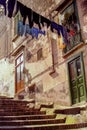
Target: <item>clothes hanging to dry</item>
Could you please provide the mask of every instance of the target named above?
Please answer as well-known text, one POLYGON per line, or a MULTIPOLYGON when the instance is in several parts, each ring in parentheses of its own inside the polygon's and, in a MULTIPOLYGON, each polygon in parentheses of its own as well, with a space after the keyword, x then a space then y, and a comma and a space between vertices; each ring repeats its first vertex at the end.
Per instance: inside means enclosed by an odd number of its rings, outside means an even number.
POLYGON ((10 19, 13 15, 14 8, 15 6, 16 0, 8 0, 8 17, 10 17, 10 19))
POLYGON ((36 37, 34 38, 38 39, 39 34, 45 35, 45 31, 43 31, 39 29, 34 27, 30 28, 31 27, 27 24, 23 25, 23 23, 24 22, 20 21, 18 23, 18 35, 22 35, 21 36, 25 35, 25 36, 29 34, 30 36, 31 34, 32 38, 36 37))

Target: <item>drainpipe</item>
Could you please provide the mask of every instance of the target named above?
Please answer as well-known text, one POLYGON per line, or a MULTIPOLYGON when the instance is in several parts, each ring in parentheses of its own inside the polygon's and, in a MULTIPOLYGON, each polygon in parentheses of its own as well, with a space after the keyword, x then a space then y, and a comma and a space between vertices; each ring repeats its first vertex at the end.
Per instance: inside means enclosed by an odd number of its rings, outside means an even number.
MULTIPOLYGON (((55 66, 54 55, 53 44, 54 40, 53 42, 52 32, 51 35, 51 44, 52 56, 52 72, 50 73, 54 73, 55 71, 55 66)), ((50 20, 52 20, 52 16, 50 14, 50 20)))

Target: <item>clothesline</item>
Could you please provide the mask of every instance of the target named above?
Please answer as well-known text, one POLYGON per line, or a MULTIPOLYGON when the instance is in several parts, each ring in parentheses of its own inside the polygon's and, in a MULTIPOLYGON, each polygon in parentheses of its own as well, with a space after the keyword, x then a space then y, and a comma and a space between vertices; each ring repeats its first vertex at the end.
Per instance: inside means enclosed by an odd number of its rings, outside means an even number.
POLYGON ((39 29, 41 29, 41 24, 43 27, 45 22, 47 25, 47 27, 51 26, 52 26, 52 27, 51 28, 53 32, 53 29, 55 29, 59 32, 60 30, 62 33, 63 28, 62 30, 63 26, 60 25, 59 26, 61 26, 61 29, 59 28, 58 27, 58 24, 55 23, 55 26, 53 26, 51 25, 53 25, 54 21, 53 23, 52 21, 37 13, 31 9, 27 7, 18 1, 16 0, 8 0, 8 4, 7 2, 8 6, 7 11, 6 13, 6 0, 0 0, 0 4, 2 4, 4 6, 5 10, 5 16, 8 11, 8 17, 11 18, 13 17, 13 13, 15 12, 15 16, 19 10, 23 18, 23 24, 27 23, 26 22, 27 17, 28 19, 28 20, 30 28, 32 28, 34 24, 34 23, 38 24, 39 29))
POLYGON ((26 33, 30 34, 31 35, 31 33, 33 37, 34 35, 37 39, 39 33, 46 34, 44 33, 42 32, 44 31, 39 31, 43 28, 40 28, 43 26, 44 27, 46 24, 47 28, 50 26, 52 33, 54 29, 56 30, 59 36, 61 36, 62 33, 62 36, 65 40, 64 36, 65 30, 63 26, 58 24, 53 21, 52 21, 49 19, 48 19, 32 10, 32 9, 27 7, 27 6, 24 5, 20 2, 16 0, 7 0, 9 1, 5 0, 0 0, 0 4, 4 6, 5 11, 5 15, 6 15, 10 18, 12 18, 14 16, 20 11, 21 17, 22 15, 23 20, 22 23, 23 21, 22 29, 24 29, 23 25, 26 25, 26 20, 28 17, 28 23, 29 27, 25 26, 26 27, 27 27, 26 33), (35 28, 33 27, 34 25, 34 23, 38 25, 39 30, 35 28), (30 33, 29 32, 30 30, 30 33))

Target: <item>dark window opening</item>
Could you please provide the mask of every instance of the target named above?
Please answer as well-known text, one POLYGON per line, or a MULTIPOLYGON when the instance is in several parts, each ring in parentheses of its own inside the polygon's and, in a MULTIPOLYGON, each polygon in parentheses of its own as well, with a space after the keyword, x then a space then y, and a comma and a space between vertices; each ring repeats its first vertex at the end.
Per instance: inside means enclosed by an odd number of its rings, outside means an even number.
POLYGON ((37 60, 41 60, 43 56, 42 52, 42 48, 38 50, 37 53, 37 60))

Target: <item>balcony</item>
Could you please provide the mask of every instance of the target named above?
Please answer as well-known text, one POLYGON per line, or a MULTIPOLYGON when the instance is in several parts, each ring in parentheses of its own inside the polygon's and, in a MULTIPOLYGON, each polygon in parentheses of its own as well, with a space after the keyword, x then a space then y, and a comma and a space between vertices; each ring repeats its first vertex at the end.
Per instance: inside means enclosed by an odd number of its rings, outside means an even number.
POLYGON ((77 46, 82 43, 81 33, 79 32, 77 33, 73 34, 75 35, 69 36, 68 37, 68 43, 67 41, 66 46, 63 50, 64 55, 65 54, 69 52, 71 50, 77 46))

